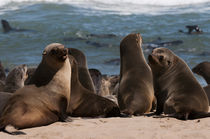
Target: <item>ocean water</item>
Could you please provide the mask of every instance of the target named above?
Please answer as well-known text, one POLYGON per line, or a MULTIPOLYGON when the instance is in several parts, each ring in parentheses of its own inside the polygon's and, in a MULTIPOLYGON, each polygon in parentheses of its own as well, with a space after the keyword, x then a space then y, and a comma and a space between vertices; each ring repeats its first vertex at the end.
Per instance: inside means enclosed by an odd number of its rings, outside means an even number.
MULTIPOLYGON (((10 68, 20 64, 26 64, 29 66, 35 66, 39 64, 44 47, 50 43, 57 42, 61 43, 68 47, 78 48, 84 52, 87 58, 89 68, 97 68, 104 74, 119 74, 120 70, 120 66, 116 59, 120 59, 119 44, 123 37, 130 33, 140 33, 143 39, 144 49, 145 58, 151 50, 145 45, 160 41, 158 38, 161 38, 161 42, 167 42, 179 40, 183 42, 182 44, 165 46, 173 51, 184 60, 191 68, 203 61, 210 61, 210 0, 149 0, 88 0, 36 0, 35 2, 32 0, 0 0, 0 19, 4 19, 8 21, 13 28, 20 29, 28 29, 28 31, 20 32, 14 32, 4 33, 2 27, 0 27, 0 59, 5 67, 10 68), (178 31, 180 29, 187 32, 186 25, 198 25, 203 30, 203 34, 195 35, 197 34, 189 35, 178 31), (107 62, 112 59, 115 62, 107 62)), ((202 78, 196 75, 196 77, 202 85, 206 84, 202 78)))

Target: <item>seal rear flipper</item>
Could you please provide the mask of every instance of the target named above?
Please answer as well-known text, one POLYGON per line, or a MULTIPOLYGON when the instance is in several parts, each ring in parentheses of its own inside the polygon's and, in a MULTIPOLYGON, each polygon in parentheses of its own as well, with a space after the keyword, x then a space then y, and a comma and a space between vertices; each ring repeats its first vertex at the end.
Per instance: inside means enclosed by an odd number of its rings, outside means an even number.
POLYGON ((1 20, 2 26, 3 29, 5 33, 6 33, 12 30, 12 28, 9 24, 8 21, 4 20, 1 20))

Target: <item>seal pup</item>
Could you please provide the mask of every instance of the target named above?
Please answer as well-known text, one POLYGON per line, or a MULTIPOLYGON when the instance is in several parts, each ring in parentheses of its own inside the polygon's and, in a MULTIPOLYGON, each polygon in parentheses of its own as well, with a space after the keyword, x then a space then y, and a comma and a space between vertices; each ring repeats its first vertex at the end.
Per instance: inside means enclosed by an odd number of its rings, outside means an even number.
POLYGON ((7 21, 3 19, 2 18, 1 22, 4 34, 5 33, 7 33, 12 31, 17 32, 23 32, 28 31, 32 31, 35 32, 33 30, 23 29, 16 29, 11 27, 8 21, 7 21))
MULTIPOLYGON (((105 117, 111 117, 120 116, 120 112, 119 107, 115 103, 108 99, 97 95, 92 92, 84 87, 80 82, 79 77, 79 72, 78 74, 79 68, 78 70, 79 65, 72 55, 68 55, 70 56, 68 57, 72 57, 70 62, 71 62, 72 71, 71 84, 71 97, 68 109, 67 111, 70 116, 77 117, 96 117, 100 116, 105 117)), ((71 54, 71 50, 70 53, 71 54)))
POLYGON ((0 130, 4 132, 7 125, 11 125, 18 129, 21 129, 34 127, 47 125, 57 121, 65 121, 67 117, 66 112, 67 108, 69 104, 70 96, 70 88, 71 68, 68 56, 68 49, 64 47, 64 45, 57 43, 53 43, 45 47, 43 53, 42 60, 35 72, 34 76, 39 76, 35 79, 42 78, 39 80, 46 80, 42 86, 38 87, 34 85, 29 85, 17 90, 13 95, 8 101, 5 106, 2 114, 0 118, 0 130))
POLYGON ((210 62, 206 61, 202 62, 197 65, 193 68, 192 69, 193 72, 201 76, 206 80, 207 84, 210 84, 210 62))
POLYGON ((17 66, 11 70, 6 78, 5 85, 3 90, 4 92, 8 92, 12 93, 16 91, 18 89, 24 87, 24 83, 27 77, 27 67, 24 63, 23 65, 17 66))
POLYGON ((78 68, 79 78, 80 83, 87 89, 94 93, 96 93, 96 92, 93 81, 92 80, 89 72, 86 58, 85 54, 81 51, 75 48, 68 48, 69 52, 71 52, 70 56, 71 54, 76 60, 78 64, 78 68))
POLYGON ((118 102, 121 112, 127 115, 142 115, 145 113, 150 112, 153 103, 155 99, 154 95, 153 82, 152 72, 149 66, 146 62, 142 49, 142 39, 140 35, 141 34, 129 34, 121 41, 120 46, 120 57, 121 61, 120 70, 120 77, 118 93, 118 102))
MULTIPOLYGON (((108 96, 111 95, 116 95, 117 93, 117 85, 119 82, 119 75, 102 75, 102 73, 97 69, 89 69, 90 74, 94 84, 96 90, 96 94, 97 94, 104 97, 108 95, 108 96)), ((110 96, 109 98, 111 98, 110 96)))
POLYGON ((154 83, 155 95, 157 99, 157 108, 155 114, 159 115, 163 112, 170 117, 174 117, 178 119, 184 120, 191 119, 202 118, 210 116, 208 112, 209 108, 209 102, 205 92, 196 79, 193 75, 192 71, 190 69, 184 61, 173 53, 172 51, 166 48, 155 48, 152 52, 148 57, 149 63, 153 73, 154 83))
POLYGON ((6 78, 6 75, 5 70, 0 60, 0 81, 3 81, 4 82, 6 78))

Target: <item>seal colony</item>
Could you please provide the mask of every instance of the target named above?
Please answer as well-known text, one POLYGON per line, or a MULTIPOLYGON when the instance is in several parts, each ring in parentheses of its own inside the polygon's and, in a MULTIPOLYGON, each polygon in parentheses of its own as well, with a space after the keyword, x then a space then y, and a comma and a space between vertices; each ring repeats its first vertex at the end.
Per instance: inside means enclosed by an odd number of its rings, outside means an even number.
MULTIPOLYGON (((124 37, 120 43, 120 74, 110 76, 104 75, 97 69, 88 69, 87 61, 84 53, 76 48, 65 48, 61 43, 53 43, 46 46, 42 54, 42 59, 37 68, 27 68, 26 65, 21 65, 14 68, 7 77, 3 67, 0 62, 0 80, 4 86, 9 85, 1 90, 0 95, 0 130, 9 133, 6 128, 9 124, 18 129, 23 129, 47 125, 59 121, 63 122, 70 121, 69 116, 76 117, 121 117, 135 115, 135 116, 146 115, 155 108, 157 110, 153 114, 162 116, 153 116, 156 117, 172 117, 183 120, 210 117, 209 108, 209 101, 206 94, 210 87, 209 86, 202 88, 194 76, 187 64, 170 50, 166 48, 155 48, 148 57, 148 63, 146 62, 142 48, 142 38, 140 34, 131 33, 124 37)), ((192 71, 203 76, 208 81, 209 68, 204 63, 204 72, 201 71, 201 66, 198 66, 192 71)))

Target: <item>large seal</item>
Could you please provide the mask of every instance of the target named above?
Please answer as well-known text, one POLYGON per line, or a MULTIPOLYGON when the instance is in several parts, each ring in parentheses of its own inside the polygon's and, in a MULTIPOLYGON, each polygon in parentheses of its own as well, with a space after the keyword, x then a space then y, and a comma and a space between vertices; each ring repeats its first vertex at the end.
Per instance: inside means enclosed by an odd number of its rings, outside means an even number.
POLYGON ((170 114, 170 116, 179 119, 185 120, 206 117, 210 116, 207 113, 209 108, 208 105, 209 104, 208 99, 203 89, 200 85, 187 65, 182 59, 177 56, 170 50, 166 48, 155 48, 149 56, 149 64, 151 68, 153 73, 154 83, 155 95, 157 99, 157 105, 156 114, 158 115, 163 112, 166 114, 170 114))
POLYGON ((67 118, 66 111, 68 104, 69 106, 70 94, 70 89, 71 67, 69 62, 68 53, 68 49, 61 44, 57 43, 54 43, 47 46, 44 50, 42 60, 35 72, 34 76, 39 76, 34 78, 41 80, 45 80, 45 84, 39 87, 33 85, 29 85, 17 90, 13 95, 8 101, 4 108, 3 112, 0 118, 0 128, 3 132, 7 125, 11 125, 18 129, 22 129, 46 125, 50 124, 59 120, 63 121, 67 118))
POLYGON ((121 41, 120 46, 120 56, 121 60, 120 71, 120 77, 118 95, 118 102, 121 112, 122 112, 129 115, 141 115, 150 111, 152 107, 152 103, 153 103, 155 99, 154 94, 153 81, 152 72, 148 64, 147 64, 141 47, 142 43, 142 39, 140 35, 141 34, 130 34, 127 36, 121 41))
POLYGON ((5 82, 5 86, 3 91, 5 92, 9 92, 12 93, 16 91, 18 89, 24 87, 24 83, 27 77, 27 67, 24 63, 23 65, 17 66, 10 71, 7 77, 5 82))
POLYGON ((120 111, 117 105, 117 104, 106 98, 104 98, 95 94, 89 90, 84 87, 83 86, 80 82, 79 77, 79 72, 78 74, 79 69, 78 68, 79 64, 77 62, 71 54, 72 53, 70 50, 70 54, 69 57, 71 57, 71 65, 72 69, 71 86, 71 97, 69 106, 67 111, 70 116, 79 117, 99 117, 97 116, 109 117, 120 116, 120 111))
POLYGON ((94 93, 96 93, 93 81, 92 80, 89 72, 88 69, 87 61, 84 53, 81 51, 75 48, 68 48, 71 53, 71 55, 75 58, 78 63, 78 64, 79 80, 82 85, 87 89, 94 93))
POLYGON ((202 62, 195 66, 192 70, 193 72, 201 76, 205 79, 208 84, 210 84, 210 62, 205 61, 203 62, 202 62))

